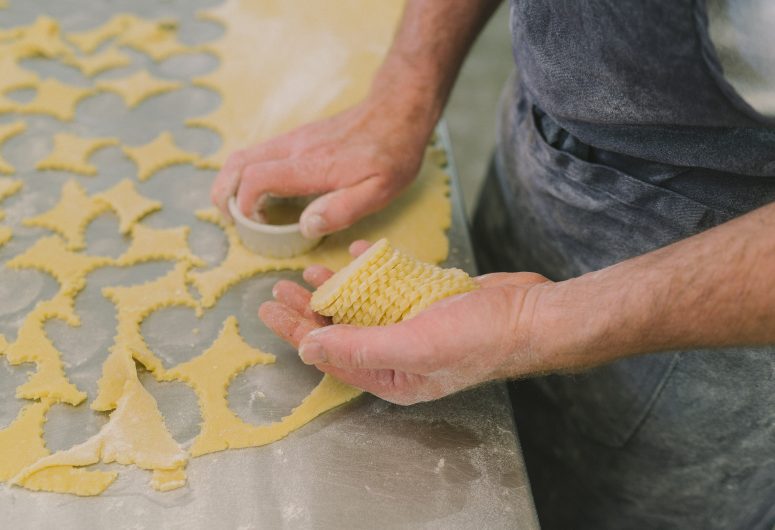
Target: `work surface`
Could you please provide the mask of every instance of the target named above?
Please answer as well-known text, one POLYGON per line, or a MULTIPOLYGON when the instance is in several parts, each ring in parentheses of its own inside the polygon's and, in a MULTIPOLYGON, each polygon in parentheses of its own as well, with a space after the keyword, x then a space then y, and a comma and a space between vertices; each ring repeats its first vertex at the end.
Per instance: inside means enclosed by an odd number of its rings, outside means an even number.
MULTIPOLYGON (((323 416, 283 440, 264 447, 216 453, 190 461, 187 487, 163 494, 149 489, 147 472, 127 471, 101 497, 85 498, 8 488, 0 491, 2 527, 36 528, 54 524, 57 528, 257 528, 430 527, 537 528, 505 387, 497 383, 433 403, 400 408, 366 395, 323 416)), ((238 315, 246 341, 278 356, 277 366, 271 371, 256 365, 237 376, 229 388, 229 404, 244 420, 256 423, 275 421, 288 413, 318 382, 321 374, 299 362, 295 351, 272 335, 255 316, 259 304, 271 297, 271 286, 280 278, 300 279, 299 273, 274 273, 254 277, 229 290, 215 307, 198 320, 190 309, 172 308, 153 313, 142 326, 151 349, 168 352, 179 362, 195 356, 212 342, 226 314, 238 315)), ((171 130, 180 144, 191 151, 213 152, 219 139, 211 132, 183 127, 183 120, 218 106, 218 95, 200 88, 186 87, 173 97, 160 96, 126 113, 110 95, 96 96, 80 105, 75 123, 78 130, 96 135, 121 135, 140 142, 149 140, 149 128, 171 130)), ((112 306, 100 293, 101 288, 116 281, 141 282, 170 268, 169 264, 149 263, 126 270, 107 268, 94 272, 75 303, 84 325, 76 330, 59 321, 46 324, 46 332, 63 354, 70 379, 93 398, 102 363, 116 324, 112 306)), ((193 17, 204 2, 112 2, 61 1, 29 2, 19 0, 0 12, 0 27, 30 23, 39 13, 55 17, 68 29, 88 28, 114 11, 130 11, 146 17, 174 16, 180 20, 181 37, 188 45, 206 41, 219 35, 219 26, 193 17)), ((3 154, 21 168, 19 174, 27 184, 25 200, 7 204, 10 221, 28 216, 56 198, 66 173, 34 171, 25 160, 37 160, 48 150, 46 137, 62 128, 55 119, 37 116, 29 118, 30 134, 21 142, 7 144, 3 154)), ((13 271, 0 269, 0 332, 12 338, 33 301, 56 293, 56 284, 48 275, 30 270, 13 271)), ((174 206, 148 225, 166 226, 175 215, 189 215, 205 202, 214 172, 188 166, 168 168, 163 178, 152 180, 153 195, 174 206)), ((193 392, 181 383, 158 383, 147 373, 140 379, 155 397, 173 435, 182 443, 189 443, 198 432, 198 410, 193 392)), ((95 434, 106 420, 83 405, 76 408, 57 404, 49 413, 44 436, 50 451, 67 448, 95 434)), ((210 70, 217 59, 205 54, 192 54, 154 64, 131 51, 132 58, 165 77, 184 79, 210 70)), ((454 172, 453 177, 453 224, 450 231, 451 253, 447 264, 473 272, 473 262, 454 172)), ((13 390, 26 379, 30 365, 11 367, 3 361, 0 371, 0 424, 7 425, 22 406, 13 390)), ((212 226, 192 219, 191 249, 210 263, 223 259, 223 234, 212 226)), ((115 219, 103 215, 87 231, 88 250, 116 256, 124 248, 112 236, 117 230, 115 219)), ((107 149, 91 158, 101 172, 130 176, 135 168, 117 149, 107 149)), ((13 241, 0 251, 2 263, 40 235, 40 230, 19 228, 13 241)), ((75 74, 49 60, 29 60, 26 65, 42 74, 66 78, 75 74)))

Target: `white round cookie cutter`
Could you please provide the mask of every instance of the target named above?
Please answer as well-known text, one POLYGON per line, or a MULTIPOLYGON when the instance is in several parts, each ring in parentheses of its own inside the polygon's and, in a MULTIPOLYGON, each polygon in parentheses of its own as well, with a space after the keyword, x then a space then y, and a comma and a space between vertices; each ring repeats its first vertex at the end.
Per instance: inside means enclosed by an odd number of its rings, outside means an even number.
MULTIPOLYGON (((275 258, 289 258, 303 254, 315 248, 321 241, 322 237, 311 239, 305 238, 300 231, 300 226, 298 222, 285 225, 274 225, 257 222, 245 216, 238 208, 235 197, 231 197, 228 202, 229 211, 235 222, 237 233, 244 246, 254 253, 275 258)), ((285 199, 273 198, 272 200, 282 200, 297 201, 304 200, 308 203, 310 198, 295 198, 285 199)))

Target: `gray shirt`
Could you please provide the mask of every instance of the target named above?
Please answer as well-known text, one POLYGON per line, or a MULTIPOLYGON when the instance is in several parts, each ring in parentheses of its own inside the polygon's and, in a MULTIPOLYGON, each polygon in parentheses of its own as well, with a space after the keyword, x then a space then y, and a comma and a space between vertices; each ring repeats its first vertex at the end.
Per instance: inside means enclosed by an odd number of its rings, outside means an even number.
POLYGON ((766 116, 775 117, 775 3, 771 0, 707 0, 710 35, 723 68, 725 77, 743 99, 757 111, 766 116))

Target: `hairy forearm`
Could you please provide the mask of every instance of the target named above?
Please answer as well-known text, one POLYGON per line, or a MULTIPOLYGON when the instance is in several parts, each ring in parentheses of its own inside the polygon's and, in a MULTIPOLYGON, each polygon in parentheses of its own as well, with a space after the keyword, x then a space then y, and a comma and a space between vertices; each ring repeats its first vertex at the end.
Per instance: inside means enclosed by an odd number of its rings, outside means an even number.
POLYGON ((605 269, 545 288, 538 294, 536 308, 546 345, 547 369, 576 369, 603 363, 617 358, 652 352, 695 348, 775 344, 775 204, 771 204, 695 236, 605 269))
POLYGON ((408 0, 402 19, 387 57, 374 78, 370 98, 378 104, 385 104, 400 118, 411 118, 414 127, 429 133, 439 118, 466 54, 485 24, 502 0, 408 0))

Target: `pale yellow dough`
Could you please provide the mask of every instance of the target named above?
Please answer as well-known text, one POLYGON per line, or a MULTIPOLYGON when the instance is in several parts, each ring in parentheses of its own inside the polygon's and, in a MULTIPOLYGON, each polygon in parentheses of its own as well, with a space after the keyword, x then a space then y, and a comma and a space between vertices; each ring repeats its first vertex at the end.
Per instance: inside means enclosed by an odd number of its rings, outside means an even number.
POLYGON ((101 214, 108 210, 106 202, 90 197, 77 181, 73 179, 66 182, 62 187, 60 198, 56 205, 49 210, 31 218, 23 219, 24 226, 46 228, 59 234, 66 240, 68 250, 78 250, 85 247, 85 231, 89 223, 101 214))
POLYGON ((122 97, 128 107, 132 109, 148 98, 175 90, 182 86, 181 82, 160 79, 153 77, 145 70, 140 70, 130 76, 101 81, 96 84, 97 88, 101 90, 113 92, 122 97))
MULTIPOLYGON (((21 190, 24 182, 19 179, 14 179, 7 177, 0 177, 0 202, 21 190)), ((0 226, 0 248, 12 238, 13 233, 11 227, 0 226)), ((0 221, 4 220, 5 216, 5 212, 0 209, 0 221)))
POLYGON ((13 232, 11 228, 4 226, 0 226, 0 247, 1 247, 11 240, 13 235, 13 232))
POLYGON ((147 144, 135 147, 125 146, 123 149, 125 154, 138 166, 138 180, 146 181, 157 172, 166 167, 177 164, 192 163, 199 159, 198 154, 182 150, 175 143, 171 132, 163 132, 155 139, 147 144))
POLYGON ((136 224, 131 231, 132 240, 128 250, 116 260, 116 264, 122 266, 129 266, 148 261, 156 261, 160 260, 171 261, 184 261, 189 263, 193 266, 204 266, 205 262, 191 252, 187 240, 190 231, 190 227, 180 227, 168 229, 157 229, 140 224, 136 224))
POLYGON ((8 481, 24 468, 49 454, 43 440, 43 426, 46 420, 46 414, 53 403, 50 399, 25 405, 11 424, 0 431, 0 482, 8 481))
POLYGON ((119 229, 122 234, 130 232, 133 226, 141 219, 152 212, 159 210, 162 206, 161 202, 146 198, 138 193, 135 188, 134 184, 131 180, 125 179, 120 182, 110 189, 94 196, 97 200, 105 203, 118 215, 119 221, 119 229))
POLYGON ((117 36, 129 26, 137 18, 132 15, 124 14, 120 14, 113 17, 103 24, 91 29, 75 32, 66 33, 66 40, 78 47, 82 52, 88 54, 92 53, 104 42, 117 36))
MULTIPOLYGON (((25 131, 26 127, 25 122, 10 122, 12 123, 0 124, 0 148, 7 141, 13 137, 18 135, 25 131)), ((15 168, 7 162, 0 155, 0 173, 11 174, 15 172, 15 168)))
POLYGON ((164 379, 183 381, 192 387, 197 395, 202 413, 202 428, 191 448, 192 457, 232 448, 250 447, 263 445, 279 440, 324 412, 342 404, 359 395, 361 391, 343 384, 326 375, 308 397, 288 415, 278 422, 266 425, 253 425, 245 423, 228 407, 227 390, 230 381, 242 370, 253 365, 274 363, 275 357, 247 345, 239 334, 236 317, 228 317, 216 341, 201 355, 192 360, 168 370, 164 379))
POLYGON ((40 170, 61 170, 88 176, 97 175, 97 167, 87 162, 89 158, 95 151, 105 147, 117 145, 120 141, 116 138, 85 138, 67 133, 57 133, 54 137, 54 143, 52 152, 36 164, 36 168, 40 170))
POLYGON ((63 62, 78 69, 86 76, 92 77, 102 72, 130 65, 132 61, 128 55, 114 47, 110 47, 105 50, 89 56, 79 56, 73 55, 66 58, 63 62))
POLYGON ((134 18, 128 26, 118 37, 117 42, 122 45, 128 46, 149 56, 157 62, 178 54, 196 51, 196 48, 187 47, 177 40, 177 23, 173 21, 157 20, 147 20, 134 18))
MULTIPOLYGON (((25 486, 41 471, 55 469, 46 476, 35 481, 37 489, 60 491, 82 495, 93 495, 102 491, 94 491, 93 484, 86 492, 81 489, 83 485, 78 481, 69 482, 72 474, 71 468, 91 465, 101 461, 105 463, 116 462, 123 465, 135 464, 142 469, 178 471, 173 477, 179 481, 178 487, 185 483, 185 478, 180 475, 188 460, 188 455, 172 437, 166 427, 154 399, 142 385, 136 375, 131 357, 124 358, 125 372, 130 372, 119 389, 120 397, 108 423, 94 436, 81 444, 40 459, 23 469, 11 479, 11 483, 25 486)), ((170 477, 153 476, 152 484, 171 490, 170 477)))
POLYGON ((0 45, 0 72, 2 72, 2 77, 0 77, 0 94, 15 90, 33 88, 40 82, 38 76, 31 71, 24 68, 18 64, 16 59, 10 52, 7 45, 0 45))
POLYGON ((52 116, 62 121, 70 121, 74 119, 77 105, 81 100, 94 94, 98 91, 93 88, 86 88, 65 84, 53 78, 46 78, 37 85, 37 91, 33 100, 28 103, 19 106, 18 111, 27 114, 43 114, 52 116))

